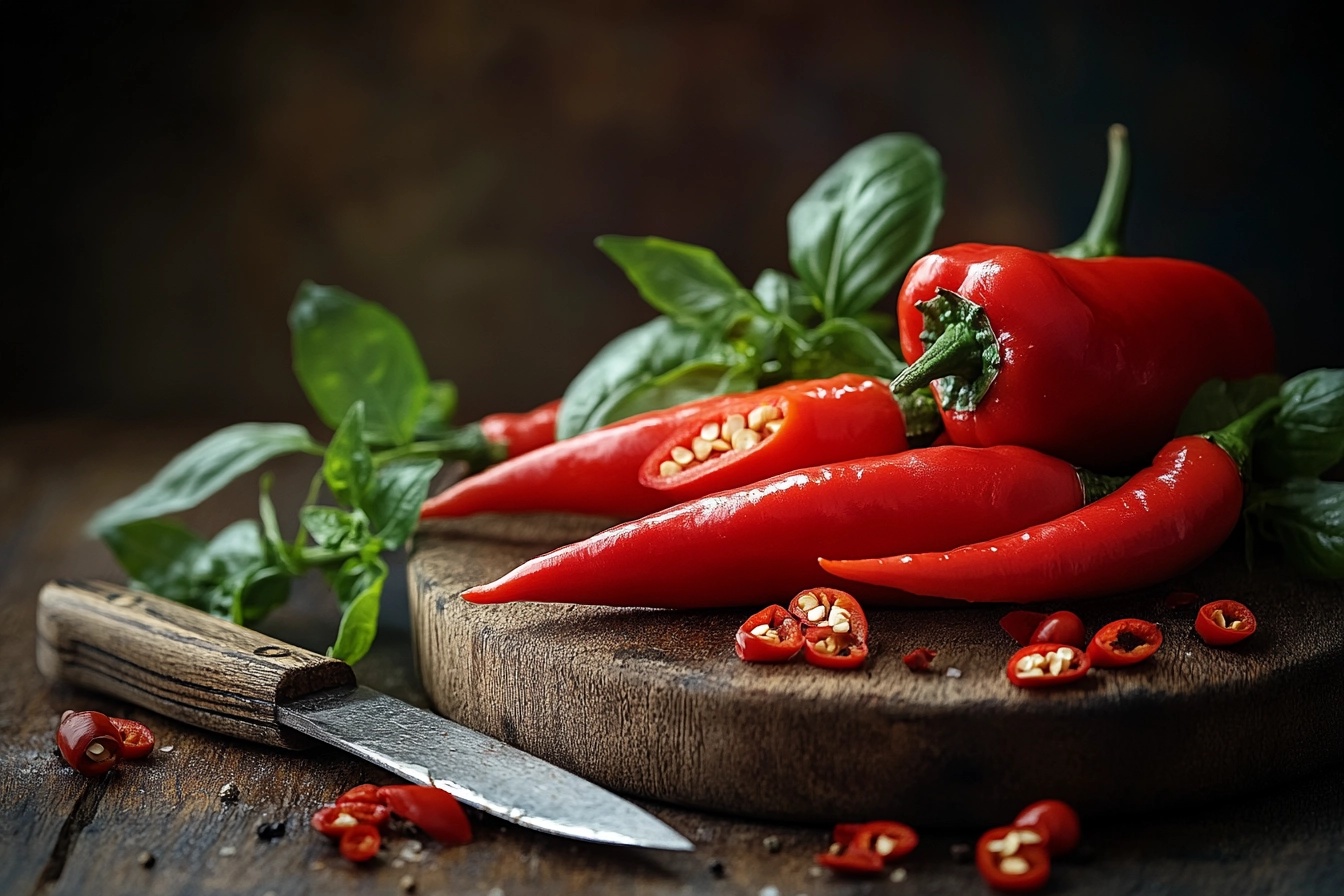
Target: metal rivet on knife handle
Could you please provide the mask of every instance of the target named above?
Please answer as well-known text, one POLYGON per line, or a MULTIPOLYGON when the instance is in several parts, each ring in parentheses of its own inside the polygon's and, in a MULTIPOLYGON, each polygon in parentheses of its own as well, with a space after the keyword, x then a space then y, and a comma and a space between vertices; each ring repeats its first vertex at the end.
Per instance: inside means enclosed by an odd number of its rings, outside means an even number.
POLYGON ((100 581, 60 579, 47 583, 39 593, 37 627, 37 662, 46 677, 110 694, 192 725, 265 744, 296 749, 312 745, 312 741, 278 724, 277 704, 322 690, 355 686, 354 672, 346 663, 275 641, 267 636, 163 598, 100 581))

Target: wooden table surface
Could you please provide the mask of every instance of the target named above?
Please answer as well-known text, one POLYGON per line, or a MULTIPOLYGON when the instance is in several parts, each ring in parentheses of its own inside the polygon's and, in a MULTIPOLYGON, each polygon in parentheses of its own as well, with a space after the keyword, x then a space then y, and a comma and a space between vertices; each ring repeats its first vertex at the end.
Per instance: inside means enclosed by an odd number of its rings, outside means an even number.
MULTIPOLYGON (((298 755, 205 733, 118 701, 44 682, 34 662, 34 607, 39 587, 55 576, 125 579, 104 547, 82 533, 91 512, 142 484, 172 455, 216 427, 210 423, 116 423, 82 418, 0 424, 0 667, 10 679, 0 693, 0 894, 261 894, 346 893, 581 894, 988 894, 964 853, 979 830, 926 832, 918 849, 889 876, 864 880, 840 879, 815 867, 812 857, 829 843, 826 829, 759 823, 642 803, 697 844, 693 854, 594 846, 537 834, 473 812, 477 840, 467 847, 445 848, 403 837, 369 866, 353 867, 306 824, 313 809, 358 782, 392 782, 388 773, 325 746, 298 755), (100 780, 85 779, 63 764, 52 741, 59 714, 66 708, 90 708, 145 721, 163 749, 100 780), (284 835, 263 840, 257 828, 283 821, 284 835), (238 799, 221 800, 221 789, 232 782, 238 799)), ((1084 844, 1075 856, 1058 861, 1047 892, 1089 894, 1188 893, 1289 894, 1344 892, 1344 768, 1246 798, 1137 821, 1084 823, 1084 844)), ((362 682, 426 706, 411 663, 403 560, 393 564, 376 648, 356 668, 362 682)), ((303 581, 291 601, 261 626, 270 634, 319 651, 329 644, 337 623, 333 602, 319 580, 303 581)), ((248 477, 184 519, 201 532, 256 513, 256 477, 248 477)), ((273 464, 282 521, 291 518, 313 470, 311 458, 273 464)), ((1292 740, 1292 730, 1263 732, 1264 737, 1292 740)), ((762 786, 788 788, 788 781, 767 781, 762 786)))

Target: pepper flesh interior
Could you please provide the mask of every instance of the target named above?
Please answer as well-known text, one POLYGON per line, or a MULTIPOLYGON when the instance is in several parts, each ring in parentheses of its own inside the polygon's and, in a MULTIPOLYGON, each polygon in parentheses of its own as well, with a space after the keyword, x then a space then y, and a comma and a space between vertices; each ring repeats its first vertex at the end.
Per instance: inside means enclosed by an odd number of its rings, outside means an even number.
POLYGON ((748 451, 765 441, 783 425, 783 409, 773 404, 760 404, 747 414, 731 413, 723 420, 704 424, 688 444, 676 445, 659 464, 659 475, 665 477, 673 476, 687 469, 736 451, 748 451))

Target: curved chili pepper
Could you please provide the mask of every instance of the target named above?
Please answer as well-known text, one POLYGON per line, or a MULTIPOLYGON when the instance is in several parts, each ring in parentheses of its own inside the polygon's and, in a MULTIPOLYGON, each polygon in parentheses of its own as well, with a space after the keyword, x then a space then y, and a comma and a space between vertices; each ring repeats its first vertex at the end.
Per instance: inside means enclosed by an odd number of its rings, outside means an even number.
POLYGON ((783 606, 776 604, 767 607, 748 618, 738 629, 735 639, 735 652, 740 659, 749 662, 782 662, 792 659, 803 648, 803 632, 798 620, 783 606))
POLYGON ((137 721, 115 717, 109 717, 109 721, 118 732, 122 740, 121 757, 127 759, 136 759, 143 758, 151 753, 155 744, 154 735, 148 727, 137 721))
MULTIPOLYGON (((760 605, 779 595, 821 585, 854 588, 818 573, 817 556, 868 557, 899 544, 937 551, 1058 517, 1084 503, 1084 492, 1076 470, 1062 461, 1017 445, 983 449, 945 446, 909 450, 900 454, 808 468, 683 503, 641 519, 620 523, 587 539, 533 558, 495 581, 466 590, 461 597, 475 603, 530 601, 679 608, 760 605)), ((892 602, 902 596, 878 590, 864 599, 892 602)))
POLYGON ((484 437, 491 442, 505 447, 508 458, 516 457, 555 441, 555 426, 561 399, 554 399, 525 412, 501 412, 483 416, 478 424, 484 437))
POLYGON ((421 518, 456 517, 481 512, 523 512, 552 511, 634 518, 671 506, 684 498, 747 484, 767 475, 825 462, 839 450, 830 440, 810 447, 807 439, 780 441, 780 450, 769 447, 774 438, 761 440, 761 461, 753 460, 753 451, 734 452, 732 460, 713 463, 714 471, 702 482, 686 482, 672 490, 653 488, 641 481, 640 472, 654 453, 673 436, 680 440, 688 425, 697 433, 711 421, 723 421, 730 413, 771 402, 799 408, 793 426, 806 431, 810 417, 820 412, 831 422, 839 417, 857 448, 843 459, 866 456, 882 444, 899 451, 907 445, 900 402, 879 403, 886 388, 873 378, 847 374, 823 380, 793 381, 753 392, 718 395, 638 415, 547 445, 495 465, 456 483, 422 504, 421 518), (809 462, 800 461, 811 451, 817 459, 809 462), (867 428, 862 440, 856 433, 867 428))
POLYGON ((1029 892, 1043 887, 1049 880, 1051 868, 1050 853, 1045 845, 1046 835, 1033 827, 1003 826, 989 829, 980 837, 976 847, 976 863, 978 871, 989 886, 1003 892, 1029 892))
POLYGON ((1271 399, 1230 426, 1205 436, 1185 436, 1170 441, 1156 456, 1149 467, 1134 475, 1120 488, 1087 505, 1052 520, 978 543, 972 541, 948 552, 916 552, 865 560, 820 560, 824 570, 841 578, 899 589, 913 594, 978 602, 1030 602, 1092 596, 1121 592, 1159 583, 1206 560, 1226 540, 1240 518, 1244 490, 1241 470, 1249 452, 1247 438, 1259 420, 1275 408, 1279 399, 1271 399))
POLYGON ((1006 674, 1011 684, 1023 688, 1036 688, 1057 686, 1077 681, 1085 676, 1093 663, 1093 659, 1089 651, 1068 644, 1032 643, 1015 652, 1007 664, 1006 674))
POLYGON ((1087 647, 1087 655, 1095 667, 1114 668, 1137 664, 1149 658, 1163 643, 1163 634, 1158 626, 1145 620, 1129 618, 1112 621, 1099 629, 1087 647))
MULTIPOLYGON (((930 385, 941 407, 945 431, 954 443, 966 445, 1020 444, 1102 472, 1128 471, 1144 463, 1173 434, 1190 395, 1210 378, 1240 379, 1274 372, 1275 344, 1269 315, 1257 297, 1229 274, 1189 260, 1145 257, 1067 257, 1010 246, 967 243, 935 251, 913 264, 899 292, 897 307, 902 352, 909 365, 891 384, 898 392, 930 385)), ((1129 160, 1123 127, 1112 132, 1110 172, 1093 223, 1091 245, 1111 242, 1122 221, 1129 160)), ((1068 253, 1083 256, 1104 250, 1089 247, 1068 253)))
POLYGON ((123 740, 120 732, 105 714, 94 711, 66 712, 62 717, 57 730, 56 739, 60 753, 69 765, 82 774, 93 777, 105 774, 118 764, 122 756, 123 740))
POLYGON ((1195 619, 1195 628, 1198 635, 1210 646, 1227 646, 1244 640, 1255 632, 1257 625, 1256 618, 1250 609, 1242 603, 1232 600, 1220 600, 1201 605, 1195 619))
POLYGON ((1033 827, 1046 833, 1046 846, 1051 856, 1060 856, 1073 851, 1078 845, 1081 835, 1081 827, 1078 813, 1068 804, 1058 799, 1043 799, 1028 805, 1014 818, 1013 825, 1020 827, 1033 827))

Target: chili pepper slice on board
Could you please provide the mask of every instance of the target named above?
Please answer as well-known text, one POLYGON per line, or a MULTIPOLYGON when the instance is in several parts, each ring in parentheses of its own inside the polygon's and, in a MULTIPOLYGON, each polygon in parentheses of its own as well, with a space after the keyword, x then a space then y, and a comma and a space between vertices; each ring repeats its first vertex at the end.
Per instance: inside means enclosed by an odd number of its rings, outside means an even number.
POLYGON ((1275 339, 1267 309, 1243 284, 1220 270, 1180 258, 1118 257, 1118 239, 1128 182, 1129 155, 1125 130, 1116 125, 1109 134, 1110 162, 1107 179, 1087 237, 1055 254, 1002 245, 960 244, 930 253, 913 264, 898 294, 897 312, 902 352, 909 366, 892 381, 896 392, 930 386, 940 405, 945 431, 953 443, 967 445, 1017 444, 1034 448, 1100 472, 1128 471, 1145 463, 1171 436, 1191 395, 1210 378, 1237 380, 1275 372, 1275 339))
POLYGON ((469 820, 456 799, 445 791, 432 786, 407 784, 379 787, 379 795, 395 815, 410 821, 431 837, 447 845, 460 845, 472 842, 472 833, 469 820))
POLYGON ((850 837, 849 843, 851 847, 874 853, 881 857, 885 863, 889 863, 910 853, 917 847, 919 839, 915 830, 909 826, 900 822, 889 820, 876 820, 859 824, 850 837))
POLYGON ((1060 643, 1085 648, 1087 641, 1084 625, 1080 617, 1071 611, 1063 610, 1049 614, 1037 626, 1030 637, 1031 643, 1060 643))
POLYGON ((823 570, 840 577, 921 595, 978 602, 1034 602, 1117 593, 1160 583, 1207 560, 1226 540, 1240 520, 1244 491, 1242 472, 1249 454, 1250 437, 1258 423, 1282 402, 1274 397, 1227 427, 1203 436, 1184 436, 1171 440, 1145 469, 1131 476, 1121 487, 1083 507, 1043 523, 945 552, 916 552, 865 560, 820 560, 823 570))
POLYGON ((1067 802, 1055 799, 1044 799, 1032 803, 1019 812, 1013 822, 1014 826, 1041 829, 1047 834, 1046 845, 1051 856, 1060 856, 1075 850, 1081 838, 1081 826, 1078 814, 1067 802))
POLYGON ((841 633, 848 631, 851 618, 858 614, 866 628, 866 618, 861 607, 852 595, 839 589, 826 587, 817 587, 800 592, 791 599, 788 610, 806 628, 841 626, 837 630, 841 633))
POLYGON ((1198 635, 1210 646, 1227 646, 1244 640, 1255 632, 1257 625, 1256 617, 1246 605, 1233 600, 1219 600, 1201 605, 1195 619, 1195 628, 1198 635))
POLYGON ((832 843, 832 851, 817 854, 814 860, 817 864, 838 873, 848 875, 873 875, 883 873, 885 866, 883 857, 869 850, 832 843))
POLYGON ((1030 892, 1041 888, 1048 882, 1051 870, 1050 853, 1045 845, 1046 835, 1034 827, 1002 826, 987 830, 978 840, 975 853, 977 870, 988 885, 1001 892, 1030 892))
POLYGON ((142 758, 150 754, 154 748, 155 740, 153 733, 148 727, 138 721, 115 717, 108 718, 120 735, 122 740, 121 756, 125 759, 137 759, 142 758))
POLYGON ((368 861, 375 857, 381 847, 382 837, 378 828, 368 824, 358 824, 346 830, 340 835, 339 844, 339 849, 343 857, 352 862, 361 863, 368 861))
POLYGON ((776 595, 820 586, 839 587, 871 603, 911 602, 910 596, 879 589, 860 595, 851 584, 819 574, 815 558, 878 556, 898 544, 922 550, 942 550, 1058 517, 1082 505, 1085 493, 1075 468, 1053 457, 1012 445, 984 449, 940 446, 793 471, 740 488, 688 501, 637 520, 620 523, 593 536, 529 560, 497 580, 466 590, 461 597, 473 603, 532 601, 679 608, 770 604, 776 595), (732 582, 732 588, 706 588, 705 582, 732 582))
POLYGON ((924 672, 930 670, 932 661, 937 655, 937 650, 923 647, 918 647, 906 654, 902 659, 903 663, 913 672, 924 672))
POLYGON ((1018 650, 1009 660, 1006 672, 1010 683, 1022 688, 1037 688, 1063 685, 1082 679, 1094 662, 1088 653, 1081 648, 1066 644, 1032 643, 1018 650))
POLYGON ((378 794, 379 786, 369 783, 363 783, 347 790, 337 798, 335 805, 339 806, 349 803, 370 803, 377 804, 383 802, 378 794))
POLYGON ((56 742, 63 759, 75 770, 87 776, 94 777, 105 774, 117 765, 122 757, 124 743, 120 732, 105 714, 94 711, 81 711, 63 713, 56 734, 56 742))
POLYGON ((484 437, 494 444, 505 446, 507 458, 516 457, 556 441, 556 420, 562 399, 554 399, 525 412, 501 412, 483 416, 478 424, 484 437))
POLYGON ((387 806, 379 803, 347 801, 333 805, 321 806, 311 817, 310 824, 314 829, 327 836, 338 837, 345 831, 358 825, 365 824, 381 826, 389 820, 391 812, 387 806))
POLYGON ((798 620, 784 607, 776 604, 767 607, 751 616, 739 627, 735 639, 735 652, 740 659, 749 662, 784 662, 796 656, 803 647, 803 632, 798 620))
POLYGON ((809 664, 823 668, 838 670, 847 670, 859 668, 866 662, 869 653, 866 620, 861 623, 856 618, 849 623, 850 631, 841 632, 830 626, 811 627, 804 632, 803 657, 809 664))
POLYGON ((1137 664, 1149 658, 1162 645, 1163 637, 1160 627, 1148 621, 1134 618, 1125 618, 1112 621, 1098 630, 1087 647, 1087 655, 1095 667, 1114 668, 1137 664))

